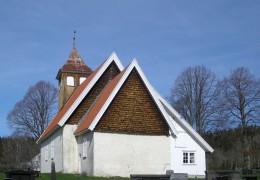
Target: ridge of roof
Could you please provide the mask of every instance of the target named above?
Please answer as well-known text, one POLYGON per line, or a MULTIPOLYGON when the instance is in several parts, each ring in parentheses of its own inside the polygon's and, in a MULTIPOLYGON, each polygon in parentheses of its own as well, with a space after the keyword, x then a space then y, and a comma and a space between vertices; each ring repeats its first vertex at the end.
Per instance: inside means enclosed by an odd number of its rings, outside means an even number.
POLYGON ((78 135, 79 134, 86 130, 91 124, 100 111, 103 106, 104 103, 107 103, 103 101, 105 101, 108 99, 115 87, 120 80, 121 78, 124 74, 126 70, 125 68, 120 74, 119 74, 111 81, 109 83, 104 89, 99 96, 89 111, 84 117, 84 118, 80 124, 79 125, 74 134, 78 135))
POLYGON ((170 113, 169 115, 172 119, 178 122, 178 124, 180 124, 192 137, 196 139, 196 140, 205 150, 209 152, 213 152, 214 150, 200 135, 196 132, 182 116, 166 101, 157 91, 155 91, 156 95, 163 104, 167 109, 168 111, 166 112, 170 113), (172 118, 171 116, 175 117, 176 118, 172 118))
POLYGON ((136 59, 133 59, 133 60, 129 66, 117 76, 107 85, 102 93, 99 97, 96 102, 85 117, 85 118, 82 122, 78 127, 74 133, 75 135, 79 135, 83 133, 88 130, 89 130, 93 131, 95 127, 105 112, 109 105, 115 97, 118 92, 127 78, 134 68, 136 68, 136 69, 143 81, 148 90, 156 104, 159 109, 164 117, 172 133, 176 136, 177 136, 177 131, 171 122, 167 113, 160 102, 156 95, 155 95, 153 91, 153 87, 151 85, 148 81, 138 63, 136 59))
POLYGON ((112 62, 115 62, 121 72, 124 68, 118 57, 115 52, 113 52, 93 73, 89 75, 85 81, 77 87, 71 96, 62 108, 56 115, 37 141, 37 143, 41 142, 50 133, 58 126, 62 127, 65 123, 69 117, 87 94, 105 71, 112 62))
POLYGON ((91 81, 99 69, 98 67, 84 82, 77 87, 71 96, 62 108, 56 115, 49 125, 48 126, 40 137, 37 141, 38 142, 39 142, 44 139, 46 135, 49 133, 58 125, 62 126, 59 123, 62 118, 70 108, 75 101, 78 97, 91 81))
MULTIPOLYGON (((93 76, 93 80, 92 78, 89 84, 88 84, 84 90, 78 97, 72 105, 67 112, 62 118, 59 123, 60 126, 62 126, 64 125, 66 121, 79 104, 83 99, 86 95, 92 88, 101 76, 113 61, 115 62, 121 72, 124 68, 120 61, 115 52, 113 52, 109 57, 109 58, 104 61, 97 69, 95 76, 93 76)), ((88 79, 87 77, 86 81, 88 79)))

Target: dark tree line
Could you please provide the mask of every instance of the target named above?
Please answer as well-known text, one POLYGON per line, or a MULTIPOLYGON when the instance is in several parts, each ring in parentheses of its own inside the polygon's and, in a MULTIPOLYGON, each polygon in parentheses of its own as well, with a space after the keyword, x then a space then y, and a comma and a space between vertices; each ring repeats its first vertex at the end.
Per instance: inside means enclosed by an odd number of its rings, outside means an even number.
POLYGON ((226 130, 240 127, 241 131, 238 137, 239 137, 240 148, 243 152, 241 157, 243 157, 243 168, 250 168, 252 164, 250 153, 251 149, 248 139, 249 139, 248 128, 253 125, 260 126, 260 79, 255 77, 254 75, 250 73, 249 69, 242 67, 236 68, 230 75, 219 80, 217 80, 215 74, 211 71, 203 66, 197 66, 195 67, 190 67, 186 69, 178 76, 172 89, 171 90, 171 94, 169 100, 172 105, 189 123, 198 133, 202 135, 209 131, 217 132, 220 130, 226 130))
POLYGON ((11 136, 9 137, 0 137, 0 171, 4 171, 13 169, 34 168, 32 162, 33 158, 40 153, 40 149, 39 145, 35 143, 35 139, 31 137, 19 136, 11 136))
MULTIPOLYGON (((212 170, 233 169, 231 170, 240 169, 244 168, 243 147, 242 149, 241 135, 243 131, 241 127, 239 127, 234 129, 220 130, 213 132, 208 132, 203 135, 204 139, 213 147, 215 151, 211 154, 207 154, 207 165, 208 169, 212 170)), ((248 138, 249 150, 250 148, 249 154, 251 161, 251 168, 260 168, 260 126, 249 126, 247 129, 248 134, 248 138)))
POLYGON ((57 110, 57 102, 58 92, 54 85, 44 81, 39 81, 34 85, 28 88, 28 90, 23 99, 17 102, 13 108, 9 113, 7 117, 7 122, 9 126, 12 131, 12 136, 0 138, 0 170, 18 169, 22 169, 27 167, 34 168, 36 166, 34 157, 40 153, 40 148, 36 141, 44 131, 53 117, 57 110))

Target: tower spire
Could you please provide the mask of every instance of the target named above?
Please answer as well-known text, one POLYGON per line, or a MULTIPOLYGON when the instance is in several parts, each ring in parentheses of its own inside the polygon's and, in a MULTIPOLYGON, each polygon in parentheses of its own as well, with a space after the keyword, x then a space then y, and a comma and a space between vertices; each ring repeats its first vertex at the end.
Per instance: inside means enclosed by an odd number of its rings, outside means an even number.
POLYGON ((76 37, 75 39, 76 31, 77 30, 74 30, 73 41, 73 48, 75 48, 75 43, 76 37))

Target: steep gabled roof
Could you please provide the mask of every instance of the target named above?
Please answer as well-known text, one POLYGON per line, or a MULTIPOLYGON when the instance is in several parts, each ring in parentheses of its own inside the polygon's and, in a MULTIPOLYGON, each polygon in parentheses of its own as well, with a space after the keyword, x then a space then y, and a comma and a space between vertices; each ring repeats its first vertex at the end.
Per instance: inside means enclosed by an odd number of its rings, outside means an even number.
POLYGON ((121 72, 124 68, 116 54, 113 52, 107 60, 103 63, 80 85, 79 85, 63 107, 57 114, 49 125, 45 130, 38 140, 37 143, 38 143, 42 141, 58 128, 63 126, 70 116, 78 106, 80 103, 93 87, 98 80, 113 61, 118 67, 121 72))
POLYGON ((91 67, 90 69, 86 64, 85 64, 83 59, 80 56, 76 48, 74 46, 73 48, 69 56, 69 57, 66 62, 59 71, 57 75, 56 79, 59 79, 61 71, 66 72, 75 72, 79 73, 80 72, 89 74, 92 73, 91 67))
POLYGON ((153 88, 148 81, 140 67, 135 59, 134 59, 130 65, 115 78, 108 84, 100 95, 95 103, 86 115, 83 120, 81 124, 80 123, 74 134, 79 135, 83 133, 88 130, 94 130, 95 127, 105 112, 112 101, 115 97, 130 74, 134 68, 136 69, 141 78, 154 101, 157 106, 165 119, 170 129, 171 133, 172 133, 176 136, 177 136, 177 132, 170 119, 167 113, 163 107, 159 100, 155 94, 153 88))
POLYGON ((71 115, 90 91, 104 73, 111 63, 115 62, 119 69, 122 72, 118 75, 111 81, 110 81, 97 98, 96 100, 82 119, 79 124, 74 134, 79 135, 87 131, 88 130, 93 131, 96 126, 103 115, 129 76, 133 69, 136 69, 140 77, 151 96, 156 105, 164 118, 173 136, 178 136, 178 132, 174 126, 173 121, 177 122, 205 151, 210 152, 215 151, 180 115, 150 84, 144 74, 142 70, 135 59, 132 62, 125 70, 115 53, 112 53, 110 57, 93 72, 74 92, 70 98, 63 107, 58 113, 40 137, 37 142, 41 142, 59 128, 63 126, 71 115))
POLYGON ((160 101, 163 105, 169 115, 171 119, 177 122, 187 133, 193 137, 196 142, 198 142, 205 151, 210 152, 212 153, 214 150, 199 134, 195 131, 181 115, 165 100, 159 93, 155 91, 157 97, 158 97, 160 101))

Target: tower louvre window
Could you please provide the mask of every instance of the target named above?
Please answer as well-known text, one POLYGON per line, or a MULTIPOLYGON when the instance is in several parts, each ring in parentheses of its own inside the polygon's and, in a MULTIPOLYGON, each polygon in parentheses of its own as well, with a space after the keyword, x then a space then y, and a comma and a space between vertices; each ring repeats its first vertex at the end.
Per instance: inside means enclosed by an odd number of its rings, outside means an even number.
POLYGON ((74 77, 70 76, 68 76, 67 79, 67 86, 74 86, 74 77))
POLYGON ((80 77, 79 84, 83 83, 86 79, 86 77, 80 77))

